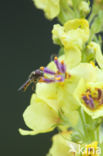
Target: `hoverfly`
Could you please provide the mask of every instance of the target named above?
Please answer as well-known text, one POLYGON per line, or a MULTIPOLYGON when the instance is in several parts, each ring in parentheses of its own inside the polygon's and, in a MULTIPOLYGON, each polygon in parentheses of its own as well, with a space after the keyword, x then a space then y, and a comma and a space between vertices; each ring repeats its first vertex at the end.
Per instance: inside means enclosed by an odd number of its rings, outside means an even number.
POLYGON ((32 83, 36 84, 41 78, 41 76, 42 78, 44 74, 42 70, 38 69, 32 72, 31 73, 28 78, 28 80, 17 90, 19 91, 24 90, 22 91, 26 91, 26 90, 31 83, 32 83))

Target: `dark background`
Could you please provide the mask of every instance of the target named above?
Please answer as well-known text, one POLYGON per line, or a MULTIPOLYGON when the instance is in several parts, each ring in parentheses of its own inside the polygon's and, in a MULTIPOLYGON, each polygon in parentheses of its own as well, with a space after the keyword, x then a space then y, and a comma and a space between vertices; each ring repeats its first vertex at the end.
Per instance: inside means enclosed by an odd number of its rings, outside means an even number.
POLYGON ((32 91, 31 87, 24 93, 20 93, 16 91, 20 86, 26 79, 31 71, 34 70, 42 65, 46 65, 50 60, 50 56, 52 53, 56 53, 58 48, 52 43, 51 35, 52 25, 57 21, 49 21, 45 19, 42 11, 36 9, 33 4, 31 0, 0 0, 0 59, 0 89, 1 93, 0 94, 0 156, 45 156, 51 144, 51 137, 54 132, 47 134, 42 134, 35 136, 21 136, 18 132, 18 128, 26 128, 23 121, 22 114, 25 109, 29 104, 30 98, 32 91))

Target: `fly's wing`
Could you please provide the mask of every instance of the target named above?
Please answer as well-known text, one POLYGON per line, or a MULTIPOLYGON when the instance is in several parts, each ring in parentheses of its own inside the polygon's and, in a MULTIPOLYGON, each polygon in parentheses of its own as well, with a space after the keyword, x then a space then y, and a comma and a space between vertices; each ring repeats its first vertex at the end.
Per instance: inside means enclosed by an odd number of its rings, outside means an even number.
POLYGON ((26 90, 31 83, 31 80, 29 79, 17 90, 19 91, 23 91, 21 90, 25 91, 26 91, 26 90))

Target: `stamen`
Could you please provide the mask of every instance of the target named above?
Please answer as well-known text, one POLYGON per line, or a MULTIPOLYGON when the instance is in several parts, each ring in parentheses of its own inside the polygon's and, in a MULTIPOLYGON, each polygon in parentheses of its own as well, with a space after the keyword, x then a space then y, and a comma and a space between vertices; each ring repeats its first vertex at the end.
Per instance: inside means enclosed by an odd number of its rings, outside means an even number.
POLYGON ((102 105, 103 103, 103 96, 102 99, 101 98, 99 104, 102 105))
POLYGON ((100 105, 103 104, 103 91, 100 89, 96 88, 96 89, 98 92, 98 97, 95 99, 98 100, 100 105))
POLYGON ((50 78, 52 79, 46 78, 42 78, 43 80, 43 82, 50 83, 55 82, 55 79, 50 78))
POLYGON ((90 98, 90 93, 89 89, 86 93, 86 96, 89 101, 90 98))
POLYGON ((66 67, 63 60, 61 62, 61 67, 62 73, 65 73, 66 71, 66 67))
POLYGON ((40 67, 40 70, 44 71, 44 67, 42 67, 44 66, 40 67))
POLYGON ((57 57, 54 58, 54 63, 55 63, 57 68, 60 73, 62 73, 62 67, 60 66, 62 66, 60 62, 59 62, 57 57))
POLYGON ((61 75, 57 75, 55 78, 56 82, 62 82, 66 79, 61 75))
POLYGON ((57 73, 51 70, 46 67, 44 69, 44 73, 54 75, 57 73))
POLYGON ((95 99, 94 97, 95 100, 100 100, 102 96, 102 90, 97 88, 95 89, 98 91, 98 95, 95 99))
POLYGON ((55 55, 54 60, 58 60, 58 59, 55 55))
POLYGON ((91 96, 89 94, 89 98, 88 100, 87 96, 83 96, 82 98, 87 105, 88 106, 93 109, 95 105, 94 106, 94 102, 91 96))
POLYGON ((62 59, 61 64, 64 64, 64 60, 63 61, 62 59))
POLYGON ((48 78, 47 75, 45 75, 47 76, 43 75, 39 81, 40 82, 50 83, 53 82, 64 82, 65 79, 70 78, 71 74, 70 76, 66 71, 66 67, 64 63, 64 60, 63 60, 60 62, 59 62, 57 57, 54 58, 54 63, 56 64, 57 70, 56 72, 47 68, 48 67, 40 67, 40 70, 44 72, 42 73, 45 74, 49 74, 54 76, 52 78, 48 78))
POLYGON ((55 79, 57 80, 61 80, 61 77, 56 77, 55 79))

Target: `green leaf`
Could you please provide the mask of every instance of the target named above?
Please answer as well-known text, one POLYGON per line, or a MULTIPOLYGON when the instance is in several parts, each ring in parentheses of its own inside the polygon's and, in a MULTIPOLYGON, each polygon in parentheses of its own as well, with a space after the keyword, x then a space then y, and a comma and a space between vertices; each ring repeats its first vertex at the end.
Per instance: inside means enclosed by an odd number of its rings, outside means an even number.
POLYGON ((99 31, 103 31, 103 11, 99 11, 98 16, 97 14, 92 24, 91 29, 90 35, 89 42, 93 39, 94 39, 94 36, 95 34, 101 32, 99 31))

